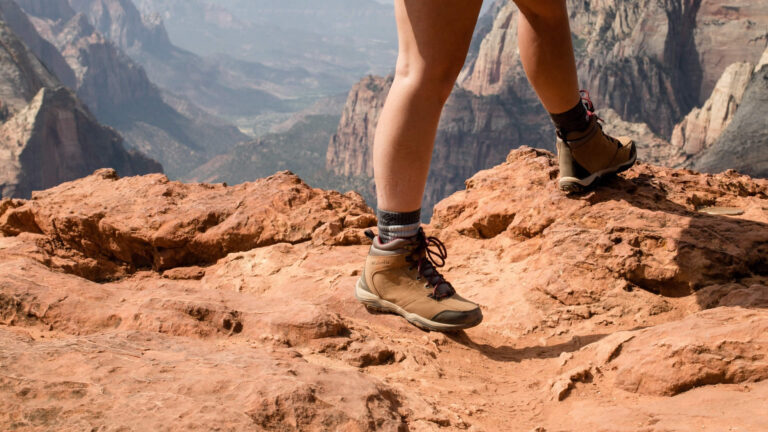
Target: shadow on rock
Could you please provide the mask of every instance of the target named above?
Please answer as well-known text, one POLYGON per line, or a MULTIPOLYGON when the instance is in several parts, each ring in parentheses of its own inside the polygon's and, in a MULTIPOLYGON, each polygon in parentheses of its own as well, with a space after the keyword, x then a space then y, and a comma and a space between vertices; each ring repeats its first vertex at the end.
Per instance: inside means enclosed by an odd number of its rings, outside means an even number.
MULTIPOLYGON (((686 190, 670 190, 667 183, 646 172, 631 178, 617 177, 581 198, 593 204, 610 201, 624 201, 637 208, 648 212, 647 222, 649 228, 645 234, 633 233, 627 237, 624 227, 618 229, 610 239, 617 245, 626 240, 630 241, 633 255, 620 270, 623 277, 637 287, 667 297, 681 297, 695 295, 698 303, 703 309, 721 306, 768 307, 768 224, 747 219, 745 212, 765 212, 767 208, 719 207, 729 205, 728 192, 738 197, 765 196, 764 191, 744 183, 744 177, 734 173, 723 173, 725 180, 715 187, 698 189, 686 196, 680 196, 686 190), (742 213, 745 217, 711 214, 701 211, 707 208, 720 212, 742 213), (688 223, 679 225, 680 216, 688 223), (658 215, 659 211, 674 216, 658 215)), ((711 183, 704 178, 705 186, 711 183)))
POLYGON ((575 336, 569 341, 549 346, 532 346, 521 348, 517 348, 503 345, 498 347, 473 341, 465 331, 445 334, 448 338, 457 343, 466 347, 477 351, 489 359, 502 362, 518 362, 529 359, 555 358, 559 357, 562 353, 569 353, 577 351, 585 346, 593 343, 605 338, 609 334, 595 334, 583 336, 575 336))

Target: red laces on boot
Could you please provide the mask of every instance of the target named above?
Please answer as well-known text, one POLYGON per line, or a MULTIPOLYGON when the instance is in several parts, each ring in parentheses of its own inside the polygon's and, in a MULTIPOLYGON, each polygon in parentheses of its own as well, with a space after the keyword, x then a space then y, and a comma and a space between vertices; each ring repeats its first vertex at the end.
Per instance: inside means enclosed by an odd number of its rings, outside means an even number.
MULTIPOLYGON (((599 123, 600 129, 602 130, 600 123, 604 123, 604 120, 595 113, 595 109, 588 90, 583 89, 579 91, 581 97, 581 101, 585 104, 587 111, 589 120, 592 116, 596 117, 599 123)), ((615 144, 620 148, 622 145, 620 141, 616 139, 609 135, 604 136, 611 142, 615 144)))
POLYGON ((589 117, 595 116, 600 122, 604 121, 595 113, 595 109, 588 90, 582 89, 579 92, 581 99, 585 106, 589 117))

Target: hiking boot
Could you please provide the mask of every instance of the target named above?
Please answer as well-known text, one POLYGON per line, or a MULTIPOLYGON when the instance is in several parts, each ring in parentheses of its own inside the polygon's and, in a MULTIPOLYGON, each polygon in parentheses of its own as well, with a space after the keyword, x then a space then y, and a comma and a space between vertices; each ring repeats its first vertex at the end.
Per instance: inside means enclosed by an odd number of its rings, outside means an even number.
POLYGON ((558 132, 557 148, 560 171, 559 188, 567 192, 580 192, 592 185, 598 178, 627 170, 635 164, 637 154, 634 142, 628 137, 614 138, 604 133, 599 122, 599 118, 594 112, 594 108, 587 92, 584 100, 586 104, 589 117, 589 127, 583 131, 567 133, 564 137, 558 132))
POLYGON ((444 332, 455 331, 475 326, 481 323, 483 317, 479 306, 459 296, 450 283, 446 281, 436 269, 444 266, 447 253, 444 244, 434 237, 426 237, 422 228, 415 237, 404 239, 396 239, 384 244, 369 229, 366 233, 373 241, 363 272, 356 285, 355 297, 369 309, 376 311, 399 314, 416 326, 425 330, 444 332))

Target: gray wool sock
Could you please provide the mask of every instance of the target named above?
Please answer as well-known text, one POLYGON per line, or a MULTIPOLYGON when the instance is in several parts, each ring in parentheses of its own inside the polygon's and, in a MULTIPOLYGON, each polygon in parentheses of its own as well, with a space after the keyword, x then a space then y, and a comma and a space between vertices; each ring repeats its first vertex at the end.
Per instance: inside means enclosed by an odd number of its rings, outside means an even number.
POLYGON ((387 243, 397 238, 405 238, 412 237, 418 234, 418 231, 421 225, 421 209, 411 212, 393 212, 377 209, 378 227, 380 242, 387 243))

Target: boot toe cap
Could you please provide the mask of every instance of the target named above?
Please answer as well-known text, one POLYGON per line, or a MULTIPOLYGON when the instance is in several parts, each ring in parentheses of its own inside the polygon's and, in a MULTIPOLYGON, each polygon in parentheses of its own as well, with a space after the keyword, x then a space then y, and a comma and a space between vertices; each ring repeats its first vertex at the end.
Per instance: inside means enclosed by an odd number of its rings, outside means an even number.
POLYGON ((483 315, 479 306, 470 310, 462 311, 448 310, 442 311, 434 316, 431 320, 442 324, 461 325, 473 326, 479 324, 483 319, 483 315))

